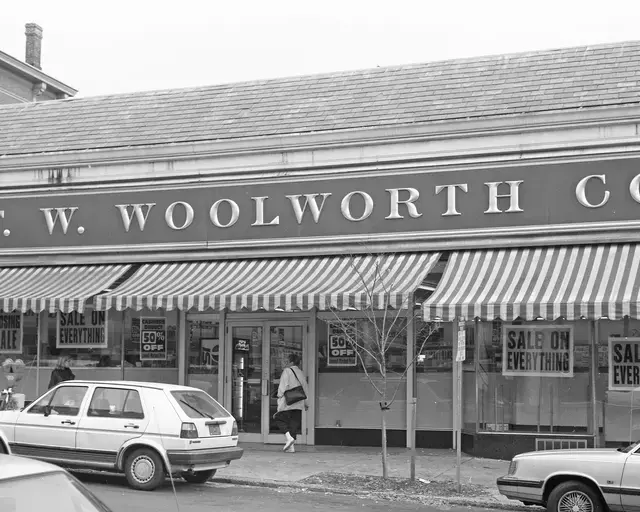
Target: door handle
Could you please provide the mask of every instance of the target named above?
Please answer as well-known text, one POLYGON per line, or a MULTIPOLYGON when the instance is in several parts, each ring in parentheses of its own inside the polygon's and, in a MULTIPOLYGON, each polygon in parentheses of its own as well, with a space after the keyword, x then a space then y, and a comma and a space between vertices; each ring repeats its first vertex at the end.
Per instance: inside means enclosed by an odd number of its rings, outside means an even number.
POLYGON ((62 423, 61 424, 75 425, 75 422, 70 420, 64 420, 60 422, 62 423))
POLYGON ((262 394, 263 396, 267 396, 268 394, 268 380, 266 379, 262 379, 262 394))
POLYGON ((133 424, 132 423, 124 425, 125 428, 131 428, 138 429, 139 427, 139 425, 133 424))

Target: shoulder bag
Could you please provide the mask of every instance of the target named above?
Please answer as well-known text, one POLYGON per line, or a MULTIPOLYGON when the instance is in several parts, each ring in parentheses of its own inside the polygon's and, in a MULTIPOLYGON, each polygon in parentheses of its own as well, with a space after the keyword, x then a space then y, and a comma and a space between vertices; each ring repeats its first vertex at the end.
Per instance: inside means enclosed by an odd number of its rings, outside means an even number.
POLYGON ((284 397, 287 405, 292 405, 303 400, 307 400, 307 396, 301 383, 295 371, 292 367, 288 368, 292 371, 296 379, 300 385, 285 391, 284 393, 284 397))

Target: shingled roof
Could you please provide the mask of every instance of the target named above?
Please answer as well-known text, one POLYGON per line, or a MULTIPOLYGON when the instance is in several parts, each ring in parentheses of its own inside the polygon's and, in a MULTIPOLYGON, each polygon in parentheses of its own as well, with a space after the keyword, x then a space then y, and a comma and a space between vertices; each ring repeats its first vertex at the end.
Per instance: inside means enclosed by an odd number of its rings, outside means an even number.
POLYGON ((629 42, 378 68, 356 71, 190 88, 63 100, 0 107, 0 155, 11 155, 219 140, 430 123, 443 121, 638 104, 640 100, 640 41, 629 42))

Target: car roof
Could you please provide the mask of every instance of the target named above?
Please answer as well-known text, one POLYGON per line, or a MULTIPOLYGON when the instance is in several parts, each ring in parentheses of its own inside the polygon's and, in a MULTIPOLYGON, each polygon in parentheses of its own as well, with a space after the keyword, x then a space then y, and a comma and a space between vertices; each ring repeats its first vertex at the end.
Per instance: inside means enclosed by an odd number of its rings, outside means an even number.
POLYGON ((50 473, 58 473, 65 471, 61 468, 51 464, 23 457, 0 454, 0 481, 26 476, 35 476, 50 473))
POLYGON ((67 381, 60 384, 69 385, 92 385, 125 386, 140 387, 165 390, 170 391, 185 390, 192 390, 201 391, 200 389, 187 386, 154 382, 132 381, 107 381, 77 380, 67 381))

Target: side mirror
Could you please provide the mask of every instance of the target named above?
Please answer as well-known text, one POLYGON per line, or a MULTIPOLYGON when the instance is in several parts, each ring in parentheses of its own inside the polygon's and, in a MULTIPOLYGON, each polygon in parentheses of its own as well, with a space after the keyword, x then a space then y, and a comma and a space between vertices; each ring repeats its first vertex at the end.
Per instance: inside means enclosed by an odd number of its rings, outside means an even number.
POLYGON ((47 405, 43 407, 44 416, 46 417, 50 415, 52 410, 51 406, 49 405, 47 405))

